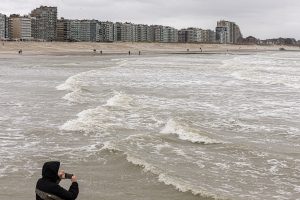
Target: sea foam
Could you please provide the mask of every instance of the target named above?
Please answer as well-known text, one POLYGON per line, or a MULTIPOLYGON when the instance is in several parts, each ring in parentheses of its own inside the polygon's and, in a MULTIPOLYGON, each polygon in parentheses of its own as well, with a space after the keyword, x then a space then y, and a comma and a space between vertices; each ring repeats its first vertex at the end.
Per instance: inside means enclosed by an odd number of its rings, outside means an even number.
POLYGON ((212 139, 206 136, 201 135, 188 127, 186 127, 176 122, 175 120, 171 119, 166 123, 166 124, 164 128, 162 129, 160 133, 167 134, 175 134, 177 135, 179 139, 192 142, 194 143, 209 144, 219 144, 223 142, 213 139, 212 139))
POLYGON ((131 102, 134 100, 128 95, 124 93, 120 92, 115 92, 115 95, 109 99, 108 99, 106 104, 103 106, 118 107, 129 107, 131 102))

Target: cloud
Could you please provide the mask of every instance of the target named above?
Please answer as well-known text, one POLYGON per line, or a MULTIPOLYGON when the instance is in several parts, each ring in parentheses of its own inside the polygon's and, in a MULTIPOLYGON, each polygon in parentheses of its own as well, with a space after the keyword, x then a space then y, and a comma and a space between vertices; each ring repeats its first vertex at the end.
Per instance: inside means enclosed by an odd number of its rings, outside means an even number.
POLYGON ((58 6, 59 17, 75 19, 92 19, 116 21, 130 21, 134 23, 156 24, 169 25, 177 28, 192 27, 209 28, 214 30, 217 20, 224 19, 236 22, 240 26, 242 31, 245 36, 252 35, 260 38, 285 37, 295 37, 299 39, 300 27, 299 15, 300 0, 287 0, 283 1, 271 0, 183 0, 185 1, 172 0, 81 0, 1 0, 0 11, 7 14, 12 13, 28 14, 32 9, 41 5, 58 6))

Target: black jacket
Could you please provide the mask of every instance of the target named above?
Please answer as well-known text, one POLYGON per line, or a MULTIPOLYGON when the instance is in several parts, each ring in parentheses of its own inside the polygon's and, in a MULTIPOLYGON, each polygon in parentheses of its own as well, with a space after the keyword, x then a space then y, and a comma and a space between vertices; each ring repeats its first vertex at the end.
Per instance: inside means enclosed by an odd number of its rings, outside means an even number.
MULTIPOLYGON (((37 183, 36 188, 44 192, 55 195, 65 200, 74 200, 77 198, 79 191, 78 184, 77 182, 73 182, 70 187, 69 190, 66 190, 60 186, 59 186, 58 182, 59 184, 60 179, 58 175, 58 171, 60 166, 60 162, 54 161, 50 162, 46 162, 43 166, 42 173, 42 178, 39 179, 37 183)), ((37 194, 36 196, 36 200, 42 200, 37 194)))

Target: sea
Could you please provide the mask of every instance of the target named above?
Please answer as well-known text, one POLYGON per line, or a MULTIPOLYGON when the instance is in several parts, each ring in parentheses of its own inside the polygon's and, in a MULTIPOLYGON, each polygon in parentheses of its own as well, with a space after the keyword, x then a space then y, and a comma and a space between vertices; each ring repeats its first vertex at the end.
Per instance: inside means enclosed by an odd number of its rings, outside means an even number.
MULTIPOLYGON (((185 54, 153 55, 96 55, 0 55, 0 200, 35 200, 35 183, 41 176, 41 169, 44 162, 56 160, 61 161, 61 169, 74 174, 78 177, 80 192, 78 199, 101 200, 208 200, 219 199, 242 200, 300 200, 300 52, 278 51, 238 54, 185 54)), ((68 188, 71 182, 63 179, 62 186, 68 188)))

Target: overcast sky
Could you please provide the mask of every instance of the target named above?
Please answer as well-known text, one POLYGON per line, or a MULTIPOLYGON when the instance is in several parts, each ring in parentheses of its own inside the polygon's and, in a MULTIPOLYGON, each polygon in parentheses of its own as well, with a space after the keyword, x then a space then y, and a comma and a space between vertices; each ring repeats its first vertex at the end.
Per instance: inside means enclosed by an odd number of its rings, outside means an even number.
POLYGON ((279 37, 293 37, 300 40, 300 0, 182 0, 184 1, 176 0, 1 0, 0 7, 0 13, 9 14, 17 13, 22 14, 28 14, 32 9, 41 5, 54 6, 58 6, 58 16, 70 19, 97 19, 103 21, 109 20, 114 22, 118 21, 125 22, 168 25, 177 28, 197 27, 205 29, 214 29, 218 20, 223 19, 236 22, 240 27, 244 37, 251 35, 261 39, 279 37))

